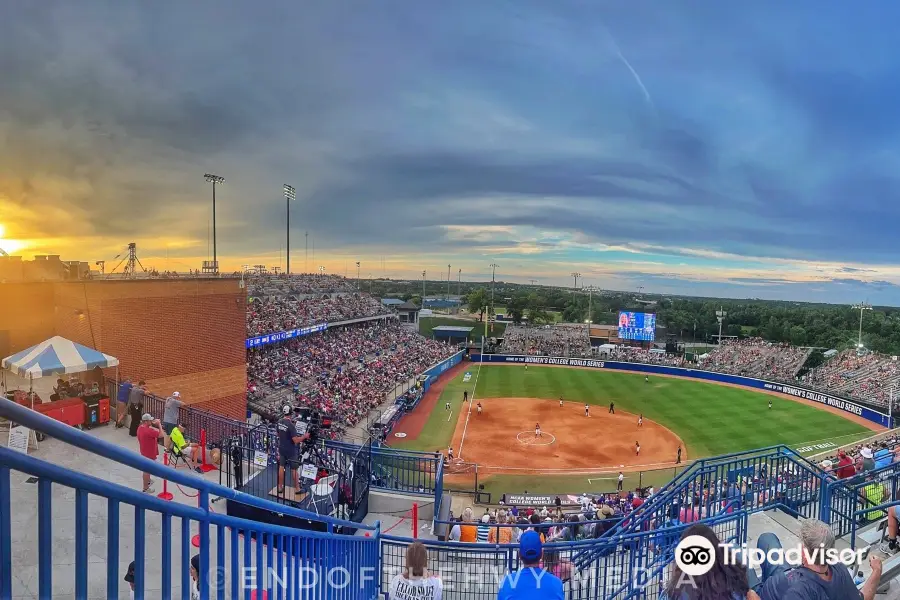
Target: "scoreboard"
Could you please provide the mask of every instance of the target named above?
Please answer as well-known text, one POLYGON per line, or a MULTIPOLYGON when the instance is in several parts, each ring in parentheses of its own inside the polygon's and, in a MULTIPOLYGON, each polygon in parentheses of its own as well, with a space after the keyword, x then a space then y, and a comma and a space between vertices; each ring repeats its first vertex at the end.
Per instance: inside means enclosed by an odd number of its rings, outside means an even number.
POLYGON ((618 323, 618 337, 622 339, 640 341, 655 341, 656 314, 652 313, 620 312, 618 323))

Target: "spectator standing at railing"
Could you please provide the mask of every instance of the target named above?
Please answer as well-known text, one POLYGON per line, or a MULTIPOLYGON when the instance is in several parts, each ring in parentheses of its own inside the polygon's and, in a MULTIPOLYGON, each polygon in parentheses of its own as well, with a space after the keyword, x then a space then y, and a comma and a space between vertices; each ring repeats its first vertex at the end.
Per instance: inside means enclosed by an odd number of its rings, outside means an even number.
POLYGON ((427 550, 421 542, 414 542, 407 547, 405 558, 405 565, 401 573, 394 576, 390 583, 389 596, 391 600, 442 600, 442 582, 439 577, 431 575, 427 570, 427 550))
POLYGON ((143 409, 143 405, 145 390, 145 382, 141 379, 138 384, 132 387, 129 393, 128 404, 128 411, 131 419, 129 432, 131 436, 137 436, 137 429, 140 424, 140 420, 143 409))
POLYGON ((489 523, 490 525, 490 515, 486 514, 482 516, 480 524, 477 527, 477 543, 487 543, 488 541, 490 530, 489 523))
POLYGON ((559 577, 541 568, 541 561, 543 554, 543 546, 539 533, 532 531, 526 531, 522 536, 519 543, 519 557, 523 564, 521 569, 506 575, 501 584, 498 594, 498 600, 564 600, 564 594, 562 582, 559 577))
MULTIPOLYGON (((147 413, 142 416, 141 420, 141 424, 137 429, 136 435, 138 439, 140 454, 145 458, 155 461, 158 458, 159 448, 158 440, 165 437, 160 422, 147 413)), ((149 473, 145 472, 142 474, 143 480, 143 492, 148 493, 153 493, 152 481, 149 473)))
POLYGON ((127 408, 130 392, 132 388, 132 384, 130 378, 126 378, 119 386, 117 393, 116 420, 116 428, 120 428, 124 426, 127 415, 127 408))
MULTIPOLYGON (((162 421, 163 429, 167 436, 171 436, 171 432, 176 426, 179 420, 180 409, 184 403, 180 399, 180 392, 174 391, 171 396, 166 399, 162 421)), ((167 448, 171 447, 171 440, 167 438, 167 448)))

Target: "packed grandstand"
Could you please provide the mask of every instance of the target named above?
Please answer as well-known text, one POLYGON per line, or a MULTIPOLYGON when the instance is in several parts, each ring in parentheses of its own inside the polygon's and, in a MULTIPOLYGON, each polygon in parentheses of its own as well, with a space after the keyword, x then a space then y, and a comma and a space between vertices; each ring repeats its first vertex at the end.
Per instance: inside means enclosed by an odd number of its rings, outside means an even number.
POLYGON ((248 284, 249 302, 247 319, 248 337, 316 324, 371 319, 330 328, 320 333, 248 350, 248 403, 259 414, 269 416, 278 414, 280 405, 288 401, 295 405, 312 407, 338 418, 338 429, 357 424, 373 409, 389 398, 391 394, 430 367, 458 351, 455 346, 425 338, 414 330, 400 324, 391 311, 371 296, 357 293, 348 280, 337 276, 301 275, 289 277, 254 277, 248 284))

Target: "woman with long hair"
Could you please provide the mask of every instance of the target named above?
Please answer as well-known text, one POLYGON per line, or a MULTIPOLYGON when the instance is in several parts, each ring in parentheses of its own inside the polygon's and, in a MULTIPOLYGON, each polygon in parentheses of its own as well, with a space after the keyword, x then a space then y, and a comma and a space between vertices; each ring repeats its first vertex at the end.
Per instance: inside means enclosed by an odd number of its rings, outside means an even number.
POLYGON ((725 553, 715 532, 707 525, 699 523, 686 528, 681 536, 681 541, 690 536, 700 536, 707 539, 715 548, 715 560, 711 569, 706 574, 693 577, 685 574, 674 562, 669 581, 661 598, 668 600, 761 600, 750 587, 746 568, 739 564, 725 564, 725 553))
POLYGON ((428 556, 425 546, 420 542, 414 542, 407 547, 405 558, 405 565, 402 571, 393 577, 390 586, 389 597, 393 600, 416 600, 422 598, 432 598, 436 600, 442 600, 442 582, 440 578, 429 573, 427 569, 428 556))

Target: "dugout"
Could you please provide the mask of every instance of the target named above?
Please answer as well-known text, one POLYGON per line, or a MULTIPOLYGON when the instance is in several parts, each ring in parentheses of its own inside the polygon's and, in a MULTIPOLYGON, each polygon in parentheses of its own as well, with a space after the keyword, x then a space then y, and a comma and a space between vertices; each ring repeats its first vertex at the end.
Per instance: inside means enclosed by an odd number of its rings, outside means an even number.
POLYGON ((433 328, 432 333, 433 339, 449 342, 453 344, 468 343, 473 327, 457 326, 440 326, 433 328))

